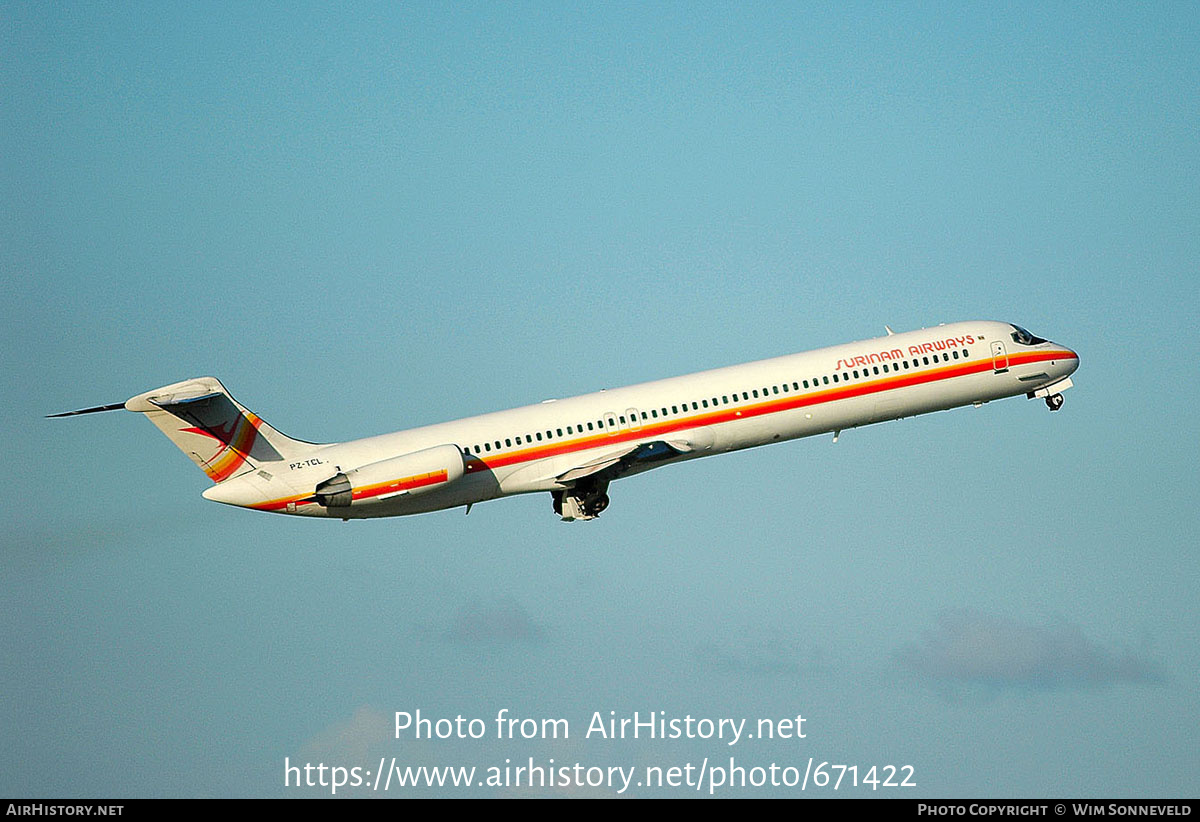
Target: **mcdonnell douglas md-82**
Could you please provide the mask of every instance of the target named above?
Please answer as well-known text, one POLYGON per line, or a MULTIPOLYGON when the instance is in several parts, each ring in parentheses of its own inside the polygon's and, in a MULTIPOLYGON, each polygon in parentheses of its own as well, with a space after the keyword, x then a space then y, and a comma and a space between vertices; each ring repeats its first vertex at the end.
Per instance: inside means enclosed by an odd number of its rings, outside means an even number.
POLYGON ((436 511, 522 493, 550 492, 554 511, 566 521, 593 519, 608 507, 611 481, 675 462, 830 432, 835 440, 843 429, 1020 395, 1043 398, 1051 411, 1059 409, 1078 363, 1077 353, 1011 324, 977 320, 883 337, 615 389, 341 443, 317 444, 287 438, 232 398, 218 380, 205 376, 154 389, 121 403, 50 416, 68 416, 123 408, 146 415, 215 482, 202 495, 209 500, 262 511, 342 519, 385 517, 436 511))

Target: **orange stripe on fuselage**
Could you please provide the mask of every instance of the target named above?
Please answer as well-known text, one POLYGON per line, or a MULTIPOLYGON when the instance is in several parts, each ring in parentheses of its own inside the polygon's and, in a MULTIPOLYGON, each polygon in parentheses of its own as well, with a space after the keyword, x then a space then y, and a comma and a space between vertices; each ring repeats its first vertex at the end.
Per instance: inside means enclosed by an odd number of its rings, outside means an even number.
POLYGON ((366 499, 391 493, 429 486, 448 481, 448 472, 443 469, 438 471, 418 475, 368 486, 353 491, 353 500, 366 499))
MULTIPOLYGON (((923 384, 994 370, 992 357, 982 357, 970 361, 833 387, 801 394, 780 395, 779 399, 736 407, 731 406, 686 417, 657 422, 645 421, 639 428, 604 432, 553 444, 524 449, 485 458, 472 452, 466 455, 466 471, 470 473, 495 469, 614 444, 636 441, 699 427, 735 421, 923 384)), ((1077 355, 1065 350, 1015 352, 1007 357, 1009 367, 1059 359, 1075 359, 1077 355)), ((374 485, 354 492, 354 500, 390 493, 387 487, 417 478, 411 477, 374 485)), ((255 509, 272 511, 284 509, 290 501, 298 503, 310 496, 301 494, 253 505, 255 509)), ((442 478, 411 486, 416 487, 445 481, 445 472, 441 471, 442 478)))
MULTIPOLYGON (((380 483, 353 490, 352 499, 356 501, 410 490, 446 482, 448 478, 448 471, 441 470, 380 483)), ((282 509, 292 502, 299 503, 311 496, 301 494, 255 504, 250 507, 260 510, 273 511, 282 509)))
MULTIPOLYGON (((779 395, 779 399, 742 406, 728 406, 721 409, 659 422, 646 420, 636 430, 621 429, 545 446, 537 446, 494 456, 470 455, 467 471, 493 469, 611 444, 617 444, 704 426, 751 418, 825 403, 973 374, 993 371, 993 359, 986 357, 978 360, 833 387, 802 394, 779 395)), ((1035 351, 1008 355, 1009 367, 1054 359, 1076 358, 1070 351, 1035 351)))

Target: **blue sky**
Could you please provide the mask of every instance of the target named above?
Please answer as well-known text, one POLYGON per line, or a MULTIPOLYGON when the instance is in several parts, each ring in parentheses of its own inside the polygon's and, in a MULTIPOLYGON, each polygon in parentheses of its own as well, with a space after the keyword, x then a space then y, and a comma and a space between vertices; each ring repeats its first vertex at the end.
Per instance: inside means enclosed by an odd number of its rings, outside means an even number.
POLYGON ((0 602, 0 794, 55 796, 283 796, 283 759, 490 765, 506 758, 670 766, 730 753, 713 742, 416 742, 388 737, 395 710, 435 715, 568 717, 579 736, 593 711, 808 718, 806 740, 737 746, 739 762, 913 764, 920 796, 1195 796, 1199 761, 1191 729, 1200 713, 1197 527, 1198 383, 1185 335, 1200 310, 1200 15, 1193 4, 600 4, 224 5, 2 4, 0 14, 3 349, 0 429, 9 466, 0 602), (970 318, 1011 320, 1078 350, 1082 364, 1060 414, 1019 399, 801 441, 664 469, 614 485, 612 507, 597 523, 562 525, 540 495, 414 518, 352 523, 295 521, 215 506, 199 498, 208 481, 151 426, 127 413, 44 421, 42 414, 114 401, 190 376, 217 375, 239 399, 289 435, 329 442, 876 335, 970 318))

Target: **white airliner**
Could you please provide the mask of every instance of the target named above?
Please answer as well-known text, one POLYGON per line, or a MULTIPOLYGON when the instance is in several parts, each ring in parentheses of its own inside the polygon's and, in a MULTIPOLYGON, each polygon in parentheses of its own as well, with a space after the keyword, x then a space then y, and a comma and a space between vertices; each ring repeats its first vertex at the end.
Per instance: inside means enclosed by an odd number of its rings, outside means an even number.
POLYGON ((565 521, 593 519, 609 506, 608 487, 613 480, 671 463, 818 434, 838 434, 847 428, 1014 396, 1043 397, 1051 410, 1058 410, 1078 364, 1077 353, 1008 323, 979 321, 952 324, 884 337, 620 388, 342 443, 314 444, 286 437, 234 400, 216 378, 202 377, 161 387, 116 404, 50 416, 67 416, 122 408, 144 414, 217 483, 202 494, 209 500, 262 511, 342 519, 398 516, 452 508, 517 494, 549 491, 555 512, 565 521))

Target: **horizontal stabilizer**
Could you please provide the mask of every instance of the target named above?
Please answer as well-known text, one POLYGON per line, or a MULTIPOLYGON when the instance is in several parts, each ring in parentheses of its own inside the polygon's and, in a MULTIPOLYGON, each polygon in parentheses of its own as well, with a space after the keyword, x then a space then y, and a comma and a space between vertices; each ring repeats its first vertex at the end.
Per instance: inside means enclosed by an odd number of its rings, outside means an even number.
POLYGON ((319 446, 286 437, 233 399, 217 379, 210 377, 201 377, 172 384, 135 396, 124 402, 50 415, 50 417, 65 417, 121 409, 142 413, 215 482, 219 483, 264 464, 299 458, 310 453, 319 446))
POLYGON ((193 404, 201 404, 213 401, 223 396, 221 392, 212 392, 194 396, 173 397, 162 399, 152 398, 148 401, 155 405, 166 410, 170 410, 174 406, 186 407, 193 404))
POLYGON ((120 410, 125 408, 125 402, 107 405, 59 413, 46 415, 46 418, 57 418, 116 410, 120 410))

